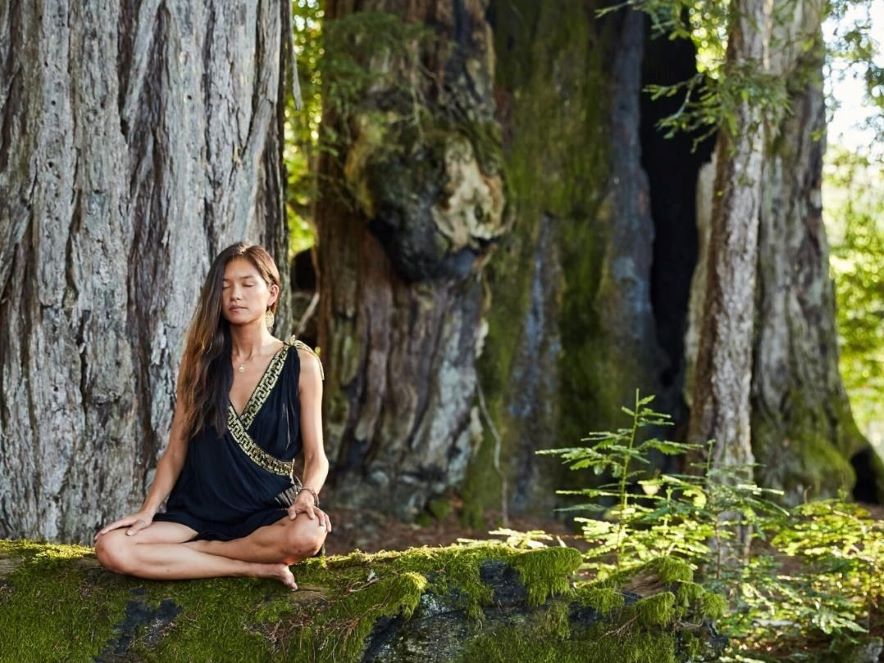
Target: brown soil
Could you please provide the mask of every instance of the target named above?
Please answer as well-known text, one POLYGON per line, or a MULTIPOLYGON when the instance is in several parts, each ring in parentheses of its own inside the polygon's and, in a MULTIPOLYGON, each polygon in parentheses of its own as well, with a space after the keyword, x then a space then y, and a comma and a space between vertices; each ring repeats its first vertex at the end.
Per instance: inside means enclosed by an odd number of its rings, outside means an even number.
MULTIPOLYGON (((375 552, 381 550, 402 550, 410 547, 451 545, 461 538, 503 541, 503 537, 490 535, 489 531, 501 527, 499 514, 489 513, 486 517, 487 527, 483 529, 473 529, 463 526, 454 512, 442 519, 434 519, 428 524, 406 523, 373 510, 334 508, 328 511, 333 530, 326 540, 326 554, 345 554, 356 549, 366 552, 375 552)), ((582 549, 583 539, 572 532, 565 523, 551 518, 514 517, 509 520, 508 528, 519 531, 542 530, 551 535, 560 537, 566 545, 582 549)), ((558 545, 557 540, 544 541, 548 545, 558 545)))

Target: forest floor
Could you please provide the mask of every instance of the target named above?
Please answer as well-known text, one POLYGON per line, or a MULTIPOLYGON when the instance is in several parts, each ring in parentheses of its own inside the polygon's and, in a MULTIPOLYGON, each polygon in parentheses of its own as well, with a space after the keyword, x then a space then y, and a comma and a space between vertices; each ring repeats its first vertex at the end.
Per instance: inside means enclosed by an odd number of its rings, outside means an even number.
MULTIPOLYGON (((332 526, 332 532, 326 540, 326 555, 345 554, 356 549, 366 552, 376 552, 380 550, 401 550, 417 546, 443 546, 453 544, 460 538, 504 541, 503 537, 490 535, 489 531, 502 527, 500 513, 486 512, 487 528, 475 529, 464 526, 455 511, 441 519, 432 519, 428 524, 405 523, 387 515, 372 510, 333 508, 328 511, 332 526)), ((565 523, 552 517, 512 517, 506 527, 519 531, 542 530, 551 535, 560 537, 566 545, 582 550, 586 548, 584 539, 565 523)), ((553 539, 546 545, 558 545, 557 541, 553 539)))
MULTIPOLYGON (((332 532, 326 541, 326 554, 345 554, 356 549, 366 552, 376 552, 380 550, 402 550, 416 546, 443 546, 453 544, 460 538, 502 541, 504 537, 488 534, 492 530, 503 527, 522 532, 540 530, 559 538, 567 545, 582 551, 588 547, 578 530, 553 517, 513 517, 503 526, 500 512, 486 512, 487 527, 480 529, 469 528, 463 525, 455 511, 441 519, 434 519, 427 524, 405 523, 393 517, 372 510, 336 508, 328 511, 332 524, 332 532)), ((884 506, 863 504, 875 520, 884 520, 884 506)), ((546 541, 547 545, 557 545, 557 540, 546 541)))

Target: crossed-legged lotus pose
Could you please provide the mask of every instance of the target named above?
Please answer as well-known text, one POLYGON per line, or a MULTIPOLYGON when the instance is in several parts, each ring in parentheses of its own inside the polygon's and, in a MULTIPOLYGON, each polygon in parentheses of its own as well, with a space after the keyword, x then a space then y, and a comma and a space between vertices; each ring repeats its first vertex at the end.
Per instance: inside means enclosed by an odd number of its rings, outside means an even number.
POLYGON ((101 564, 110 571, 151 579, 179 579, 224 576, 274 577, 293 590, 298 588, 289 565, 320 552, 332 523, 319 506, 319 494, 329 471, 323 446, 321 416, 323 368, 315 352, 293 336, 282 342, 269 333, 280 292, 279 272, 270 255, 261 246, 237 243, 220 252, 208 273, 187 337, 176 389, 177 398, 168 446, 158 462, 155 477, 140 510, 105 526, 96 534, 96 554, 101 564), (295 459, 303 453, 303 479, 295 477, 295 459), (168 496, 165 513, 157 512, 168 496))

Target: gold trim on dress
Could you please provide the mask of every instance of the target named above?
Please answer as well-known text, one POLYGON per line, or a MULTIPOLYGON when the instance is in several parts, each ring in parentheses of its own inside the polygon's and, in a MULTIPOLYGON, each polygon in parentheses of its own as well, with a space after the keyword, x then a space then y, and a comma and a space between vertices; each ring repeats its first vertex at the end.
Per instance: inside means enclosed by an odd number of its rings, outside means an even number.
POLYGON ((294 339, 292 335, 284 344, 271 360, 269 366, 258 382, 243 411, 242 415, 238 415, 242 422, 245 429, 250 427, 255 417, 269 396, 277 382, 282 371, 287 353, 294 339))
POLYGON ((317 353, 311 348, 306 344, 299 340, 295 340, 294 335, 291 339, 293 343, 294 347, 305 350, 311 354, 317 359, 319 363, 321 379, 325 380, 324 379, 324 371, 321 359, 317 353))
POLYGON ((243 423, 231 407, 228 412, 228 427, 234 439, 238 445, 255 464, 264 469, 280 476, 288 476, 294 484, 295 479, 294 475, 295 461, 283 461, 270 454, 256 444, 248 433, 243 423))
POLYGON ((242 414, 238 416, 231 402, 228 408, 228 428, 237 444, 250 459, 258 466, 277 475, 290 477, 293 485, 298 481, 294 475, 295 461, 283 461, 268 453, 257 444, 248 433, 248 429, 275 386, 281 374, 289 348, 293 347, 303 349, 314 355, 319 361, 321 378, 325 379, 321 360, 314 350, 293 335, 284 341, 284 345, 272 359, 267 369, 260 379, 242 414))

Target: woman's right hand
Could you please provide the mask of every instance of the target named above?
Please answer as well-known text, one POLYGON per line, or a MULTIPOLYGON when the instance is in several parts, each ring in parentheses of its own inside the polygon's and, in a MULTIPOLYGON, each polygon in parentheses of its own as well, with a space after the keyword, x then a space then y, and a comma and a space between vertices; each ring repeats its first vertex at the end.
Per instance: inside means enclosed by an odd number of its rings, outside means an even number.
POLYGON ((135 535, 141 530, 147 527, 152 523, 155 511, 148 509, 143 509, 132 514, 128 515, 113 522, 102 529, 95 535, 95 540, 110 531, 123 527, 128 527, 126 535, 135 535))

